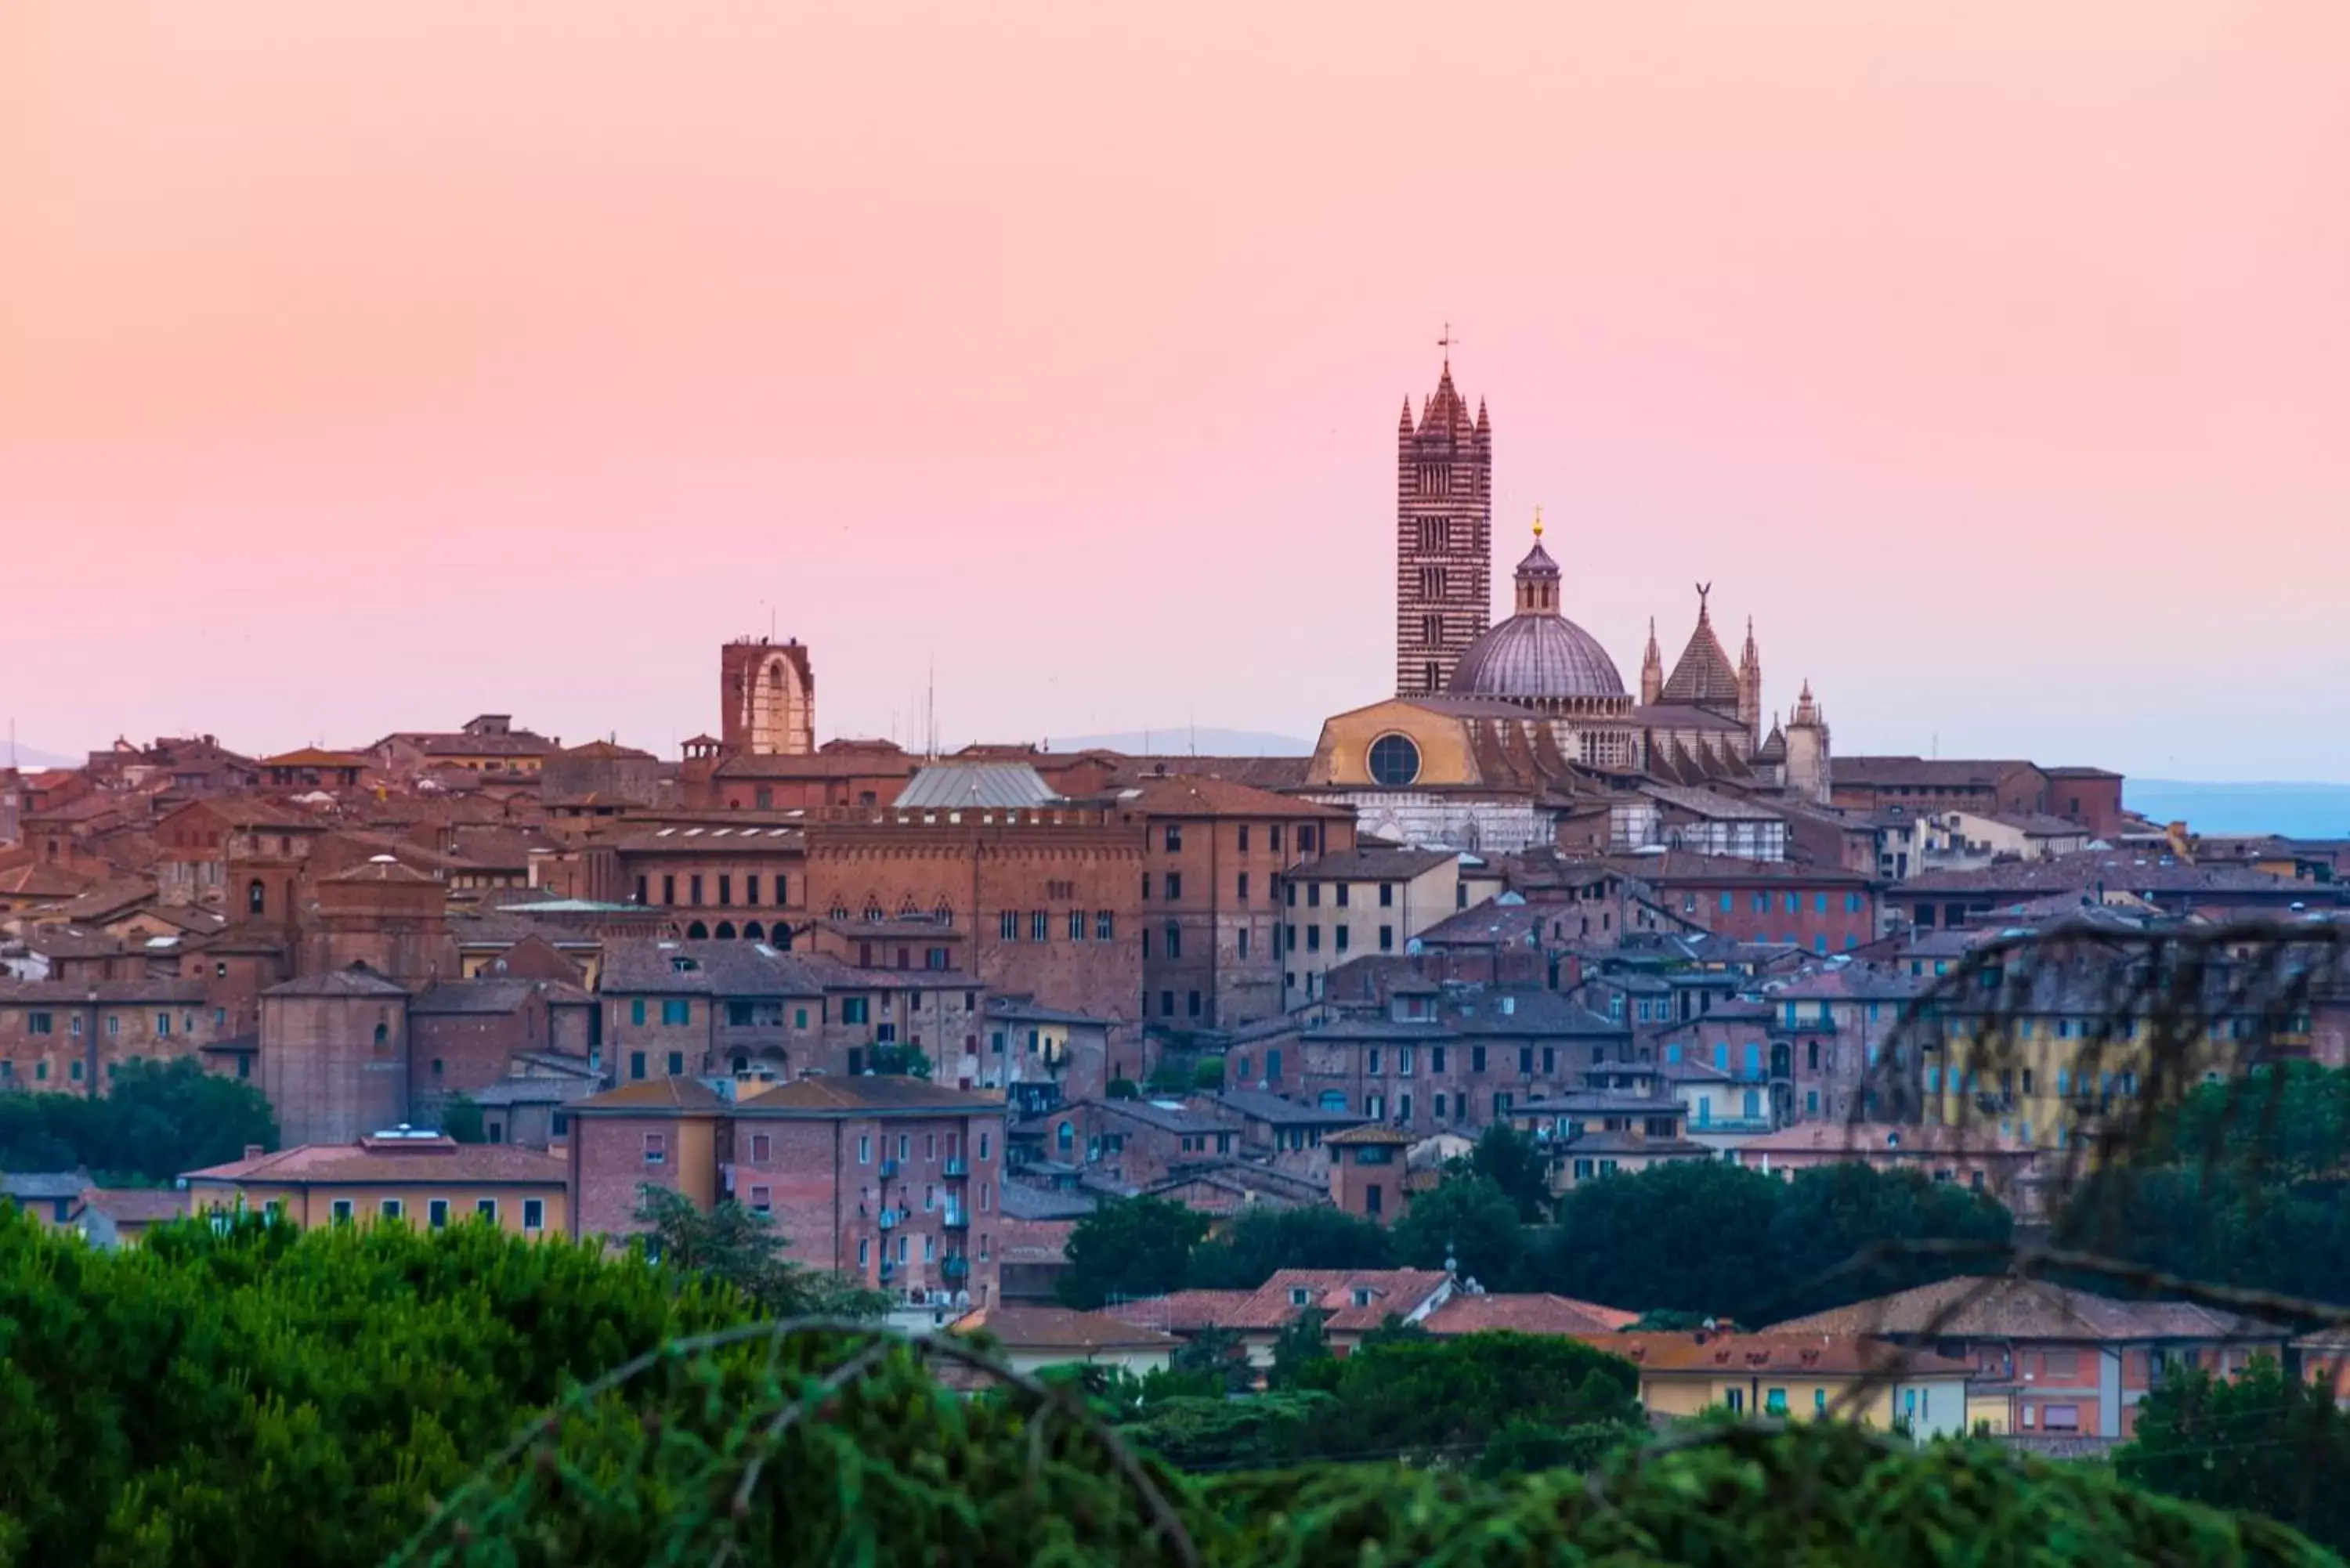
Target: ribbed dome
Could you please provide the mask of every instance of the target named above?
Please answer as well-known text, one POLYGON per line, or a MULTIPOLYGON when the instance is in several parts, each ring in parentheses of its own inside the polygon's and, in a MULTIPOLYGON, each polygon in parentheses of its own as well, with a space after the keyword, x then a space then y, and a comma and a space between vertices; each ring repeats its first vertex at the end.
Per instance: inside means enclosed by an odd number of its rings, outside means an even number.
POLYGON ((1450 695, 1521 701, 1625 697, 1627 693, 1617 670, 1604 648, 1586 629, 1554 613, 1526 613, 1512 617, 1488 629, 1460 656, 1447 690, 1450 695))

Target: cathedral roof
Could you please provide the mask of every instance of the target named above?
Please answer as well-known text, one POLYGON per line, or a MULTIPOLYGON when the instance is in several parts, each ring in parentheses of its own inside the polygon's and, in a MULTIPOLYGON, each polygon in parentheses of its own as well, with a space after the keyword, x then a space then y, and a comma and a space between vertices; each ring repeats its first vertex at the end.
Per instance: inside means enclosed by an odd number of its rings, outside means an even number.
POLYGON ((1709 610, 1701 593, 1700 611, 1696 628, 1662 689, 1661 700, 1663 703, 1737 710, 1741 696, 1738 672, 1711 626, 1709 610))
POLYGON ((1754 753, 1753 762, 1765 763, 1783 763, 1786 760, 1786 744, 1783 732, 1775 718, 1773 726, 1763 743, 1754 753))
POLYGON ((1486 630, 1458 659, 1447 691, 1453 697, 1482 697, 1514 701, 1575 698, 1619 698, 1627 694, 1605 648, 1586 630, 1555 613, 1534 613, 1516 615, 1486 630))

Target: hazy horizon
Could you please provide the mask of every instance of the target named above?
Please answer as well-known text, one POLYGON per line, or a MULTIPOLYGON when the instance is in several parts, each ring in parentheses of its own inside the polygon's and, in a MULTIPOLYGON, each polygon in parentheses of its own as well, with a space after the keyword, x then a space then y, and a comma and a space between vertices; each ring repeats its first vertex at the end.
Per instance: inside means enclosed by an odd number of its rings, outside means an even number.
POLYGON ((824 734, 901 732, 933 682, 941 735, 1001 740, 1113 731, 1207 710, 1230 728, 1298 735, 1392 689, 1395 412, 1432 387, 1448 320, 1457 381, 1494 420, 1498 585, 1543 504, 1567 610, 1633 672, 1651 615, 1677 655, 1706 579, 1726 638, 1754 616, 1773 710, 1811 680, 1843 753, 2002 755, 2208 780, 2350 776, 2350 732, 2312 722, 2303 671, 2350 661, 2350 623, 2331 611, 2350 560, 2350 208, 2328 198, 2350 130, 2350 6, 1790 1, 1770 7, 1556 7, 1481 19, 1318 3, 1151 15, 1064 4, 932 18, 530 0, 364 10, 262 0, 230 8, 26 0, 0 13, 0 208, 16 219, 0 319, 0 533, 19 592, 0 627, 6 718, 50 750, 195 730, 259 752, 454 724, 485 709, 571 739, 610 733, 661 753, 716 722, 718 642, 773 626, 812 645, 824 734))

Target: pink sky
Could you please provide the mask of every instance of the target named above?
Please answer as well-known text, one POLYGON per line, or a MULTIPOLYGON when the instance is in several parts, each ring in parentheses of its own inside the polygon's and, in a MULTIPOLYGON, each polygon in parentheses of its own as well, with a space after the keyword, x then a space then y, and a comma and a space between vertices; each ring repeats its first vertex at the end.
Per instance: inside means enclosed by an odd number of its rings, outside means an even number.
POLYGON ((27 742, 57 750, 201 728, 246 748, 352 742, 494 709, 574 741, 608 731, 663 752, 715 721, 715 642, 769 622, 814 644, 825 732, 888 732, 935 668, 941 729, 951 742, 1206 723, 1312 735, 1324 714, 1384 696, 1391 681, 1394 418, 1434 381, 1439 326, 1457 326, 1456 375, 1495 419, 1500 593, 1538 502, 1566 573, 1565 602, 1633 675, 1650 613, 1677 652, 1700 577, 1732 626, 1756 617, 1773 707, 1812 679, 1845 751, 2019 754, 2189 778, 2348 776, 2350 582, 2350 6, 2334 0, 1873 0, 1388 9, 1353 5, 788 7, 759 4, 18 0, 0 19, 0 699, 27 742))

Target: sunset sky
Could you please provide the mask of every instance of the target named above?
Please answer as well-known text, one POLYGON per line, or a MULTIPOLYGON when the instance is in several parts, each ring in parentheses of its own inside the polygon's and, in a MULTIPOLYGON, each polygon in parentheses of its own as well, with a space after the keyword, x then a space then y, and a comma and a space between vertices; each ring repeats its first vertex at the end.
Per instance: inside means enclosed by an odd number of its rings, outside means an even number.
POLYGON ((1729 637, 1755 617, 1773 708, 1811 679, 1844 752, 2016 755, 2187 778, 2350 778, 2350 6, 2340 0, 1794 0, 1701 4, 816 6, 550 0, 7 0, 0 28, 0 716, 49 751, 202 730, 248 751, 361 742, 496 710, 573 742, 608 732, 660 752, 716 722, 716 643, 770 625, 813 644, 823 733, 900 733, 931 670, 947 741, 1212 724, 1298 734, 1392 688, 1394 422, 1432 386, 1448 319, 1457 379, 1495 421, 1497 593, 1543 504, 1567 607, 1635 678, 1649 615, 1677 653, 1705 578, 1729 637))

